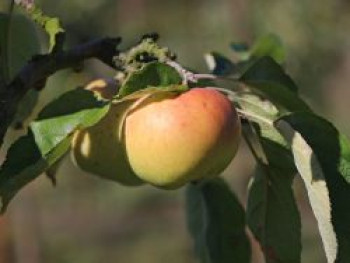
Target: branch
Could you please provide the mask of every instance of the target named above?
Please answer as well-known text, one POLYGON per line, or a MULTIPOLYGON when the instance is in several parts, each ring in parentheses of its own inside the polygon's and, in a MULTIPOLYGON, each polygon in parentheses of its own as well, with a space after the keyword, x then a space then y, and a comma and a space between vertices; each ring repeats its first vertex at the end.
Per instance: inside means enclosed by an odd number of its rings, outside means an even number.
POLYGON ((48 77, 60 70, 73 67, 77 64, 91 58, 95 58, 114 68, 113 59, 114 56, 118 55, 117 45, 121 42, 121 38, 104 38, 99 40, 95 40, 75 47, 65 51, 60 50, 46 55, 40 55, 33 58, 28 64, 24 66, 14 79, 9 83, 5 89, 0 95, 0 146, 2 145, 3 139, 9 126, 10 126, 17 109, 19 103, 28 90, 33 89, 40 89, 43 85, 48 77))

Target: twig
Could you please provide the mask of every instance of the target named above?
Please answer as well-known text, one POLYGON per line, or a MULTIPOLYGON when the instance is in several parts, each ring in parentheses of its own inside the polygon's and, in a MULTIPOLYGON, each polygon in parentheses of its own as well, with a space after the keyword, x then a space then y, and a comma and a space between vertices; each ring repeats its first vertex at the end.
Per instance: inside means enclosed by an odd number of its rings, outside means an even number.
POLYGON ((214 80, 218 77, 212 74, 196 74, 188 70, 183 67, 178 63, 172 60, 168 60, 166 63, 170 66, 176 69, 183 79, 183 84, 186 85, 190 82, 195 83, 202 79, 209 79, 214 80))
POLYGON ((166 63, 170 66, 176 69, 183 79, 183 83, 184 85, 188 84, 188 82, 196 83, 201 80, 217 80, 233 82, 237 83, 240 80, 236 77, 230 76, 221 76, 213 74, 200 74, 192 72, 186 69, 181 65, 175 61, 171 60, 166 61, 166 63))
POLYGON ((117 47, 121 40, 120 38, 104 38, 86 43, 65 51, 60 51, 44 55, 40 55, 35 57, 25 66, 21 70, 13 80, 0 95, 0 145, 2 144, 4 136, 14 117, 18 104, 28 90, 37 88, 51 75, 60 70, 72 67, 78 63, 91 58, 95 58, 114 68, 113 57, 119 53, 117 47))

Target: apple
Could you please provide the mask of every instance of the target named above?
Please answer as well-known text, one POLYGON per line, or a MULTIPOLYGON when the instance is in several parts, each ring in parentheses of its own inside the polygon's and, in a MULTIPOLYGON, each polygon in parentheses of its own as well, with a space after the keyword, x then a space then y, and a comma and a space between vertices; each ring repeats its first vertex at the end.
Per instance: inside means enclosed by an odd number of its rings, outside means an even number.
POLYGON ((190 181, 196 181, 213 177, 219 175, 228 165, 236 154, 240 140, 241 126, 237 112, 226 96, 213 88, 193 88, 181 94, 171 93, 163 94, 144 101, 130 111, 127 116, 123 117, 132 102, 128 101, 113 105, 105 117, 96 125, 87 129, 79 131, 74 135, 72 147, 73 158, 78 166, 84 170, 102 177, 117 181, 125 185, 139 185, 145 182, 164 189, 175 189, 182 186, 190 181), (120 138, 121 124, 123 133, 120 138))
POLYGON ((130 102, 123 102, 123 103, 112 105, 106 116, 95 125, 86 129, 75 132, 72 142, 72 158, 75 164, 83 170, 92 174, 121 183, 121 184, 130 186, 135 185, 140 185, 143 183, 133 172, 127 159, 124 143, 122 138, 119 138, 119 129, 123 118, 122 117, 125 112, 130 105, 130 102))
POLYGON ((174 189, 180 187, 190 181, 195 181, 219 175, 228 165, 236 154, 240 140, 241 126, 237 112, 225 95, 212 88, 193 88, 179 95, 174 94, 145 102, 128 115, 125 121, 125 146, 128 160, 132 169, 136 175, 144 181, 161 188, 168 189, 174 189))

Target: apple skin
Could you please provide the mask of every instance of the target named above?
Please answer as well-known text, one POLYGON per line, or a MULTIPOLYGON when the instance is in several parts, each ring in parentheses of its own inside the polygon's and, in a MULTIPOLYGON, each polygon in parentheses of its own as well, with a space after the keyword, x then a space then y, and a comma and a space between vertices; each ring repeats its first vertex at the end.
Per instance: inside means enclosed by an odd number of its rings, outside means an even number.
POLYGON ((216 90, 209 88, 194 88, 180 95, 147 102, 128 115, 125 124, 125 142, 128 159, 135 174, 143 180, 157 187, 167 189, 175 189, 189 182, 213 177, 219 175, 229 164, 237 152, 241 133, 241 125, 237 112, 227 97, 216 90))
POLYGON ((121 124, 122 116, 130 105, 130 102, 123 102, 112 106, 106 116, 95 125, 86 129, 80 130, 74 134, 72 142, 72 158, 75 164, 83 170, 92 174, 94 174, 103 178, 112 180, 128 186, 134 186, 144 184, 133 172, 127 159, 123 139, 119 137, 119 128, 121 124))

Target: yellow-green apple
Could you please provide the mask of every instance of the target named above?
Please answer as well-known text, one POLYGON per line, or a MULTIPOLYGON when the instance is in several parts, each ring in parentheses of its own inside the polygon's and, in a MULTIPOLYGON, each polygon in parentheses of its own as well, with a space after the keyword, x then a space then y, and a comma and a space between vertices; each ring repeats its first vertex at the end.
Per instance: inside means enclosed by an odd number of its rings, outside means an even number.
POLYGON ((143 183, 133 172, 127 159, 124 142, 123 138, 118 137, 121 123, 126 110, 130 106, 130 102, 126 101, 118 104, 112 105, 106 116, 95 125, 86 129, 78 131, 74 134, 72 144, 72 156, 75 163, 83 170, 107 179, 113 180, 125 185, 139 185, 143 183))
MULTIPOLYGON (((241 125, 236 110, 226 96, 213 88, 193 88, 179 95, 174 94, 167 97, 146 101, 128 115, 125 122, 125 144, 128 161, 135 174, 144 181, 161 188, 170 189, 178 188, 188 182, 216 176, 226 168, 236 154, 241 134, 241 125)), ((112 154, 110 149, 107 154, 112 154)))

